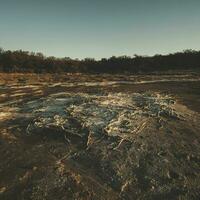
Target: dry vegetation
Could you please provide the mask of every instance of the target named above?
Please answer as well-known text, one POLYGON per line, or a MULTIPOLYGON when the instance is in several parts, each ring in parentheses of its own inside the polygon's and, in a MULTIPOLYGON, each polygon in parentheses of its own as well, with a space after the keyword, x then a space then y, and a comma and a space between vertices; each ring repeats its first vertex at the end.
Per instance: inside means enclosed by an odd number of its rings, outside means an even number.
POLYGON ((180 74, 174 75, 117 75, 113 76, 105 74, 101 75, 88 75, 74 74, 56 75, 48 74, 44 75, 28 74, 0 74, 0 186, 0 199, 29 199, 36 200, 76 199, 81 200, 100 199, 104 200, 117 199, 183 199, 187 200, 200 198, 200 101, 200 74, 180 74))

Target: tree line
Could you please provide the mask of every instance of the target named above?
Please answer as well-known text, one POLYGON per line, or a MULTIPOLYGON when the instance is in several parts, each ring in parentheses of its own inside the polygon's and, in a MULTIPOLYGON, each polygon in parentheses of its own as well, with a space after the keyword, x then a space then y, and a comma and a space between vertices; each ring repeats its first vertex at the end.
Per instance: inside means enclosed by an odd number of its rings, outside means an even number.
POLYGON ((180 70, 200 70, 200 51, 188 50, 184 50, 184 51, 166 55, 142 56, 138 55, 128 56, 121 56, 117 57, 113 56, 109 58, 103 58, 100 60, 96 60, 92 58, 86 58, 82 60, 74 59, 67 57, 62 58, 48 57, 45 56, 41 53, 37 53, 19 50, 13 51, 8 50, 6 51, 0 48, 0 72, 13 73, 17 72, 22 73, 60 73, 64 72, 71 73, 149 73, 157 71, 180 70))

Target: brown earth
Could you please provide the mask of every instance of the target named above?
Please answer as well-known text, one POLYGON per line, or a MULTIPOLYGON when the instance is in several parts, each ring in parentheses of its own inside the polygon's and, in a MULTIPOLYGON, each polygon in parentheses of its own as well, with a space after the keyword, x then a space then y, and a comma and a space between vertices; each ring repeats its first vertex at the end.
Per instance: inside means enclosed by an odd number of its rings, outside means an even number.
POLYGON ((75 199, 79 200, 144 199, 200 199, 200 87, 200 75, 192 74, 134 76, 116 75, 64 75, 0 74, 0 199, 17 200, 40 200, 75 199))

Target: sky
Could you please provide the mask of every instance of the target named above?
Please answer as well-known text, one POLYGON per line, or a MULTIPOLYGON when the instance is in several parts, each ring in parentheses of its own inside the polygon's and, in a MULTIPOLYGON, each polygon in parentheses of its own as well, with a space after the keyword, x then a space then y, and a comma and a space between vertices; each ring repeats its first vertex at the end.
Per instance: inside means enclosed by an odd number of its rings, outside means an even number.
POLYGON ((189 49, 200 50, 200 0, 0 0, 0 47, 6 50, 17 50, 19 49, 36 52, 42 52, 45 56, 67 57, 83 59, 87 57, 99 59, 105 57, 125 55, 130 56, 136 54, 143 55, 166 54, 189 49))

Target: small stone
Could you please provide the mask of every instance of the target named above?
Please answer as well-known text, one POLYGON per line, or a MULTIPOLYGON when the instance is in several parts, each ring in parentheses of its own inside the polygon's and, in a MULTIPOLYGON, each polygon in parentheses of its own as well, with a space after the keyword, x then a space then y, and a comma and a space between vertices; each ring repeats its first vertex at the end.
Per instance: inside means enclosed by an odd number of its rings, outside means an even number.
POLYGON ((4 193, 6 191, 6 187, 1 187, 0 190, 0 194, 4 193))
POLYGON ((35 165, 33 168, 33 171, 36 171, 37 169, 37 167, 35 165))

